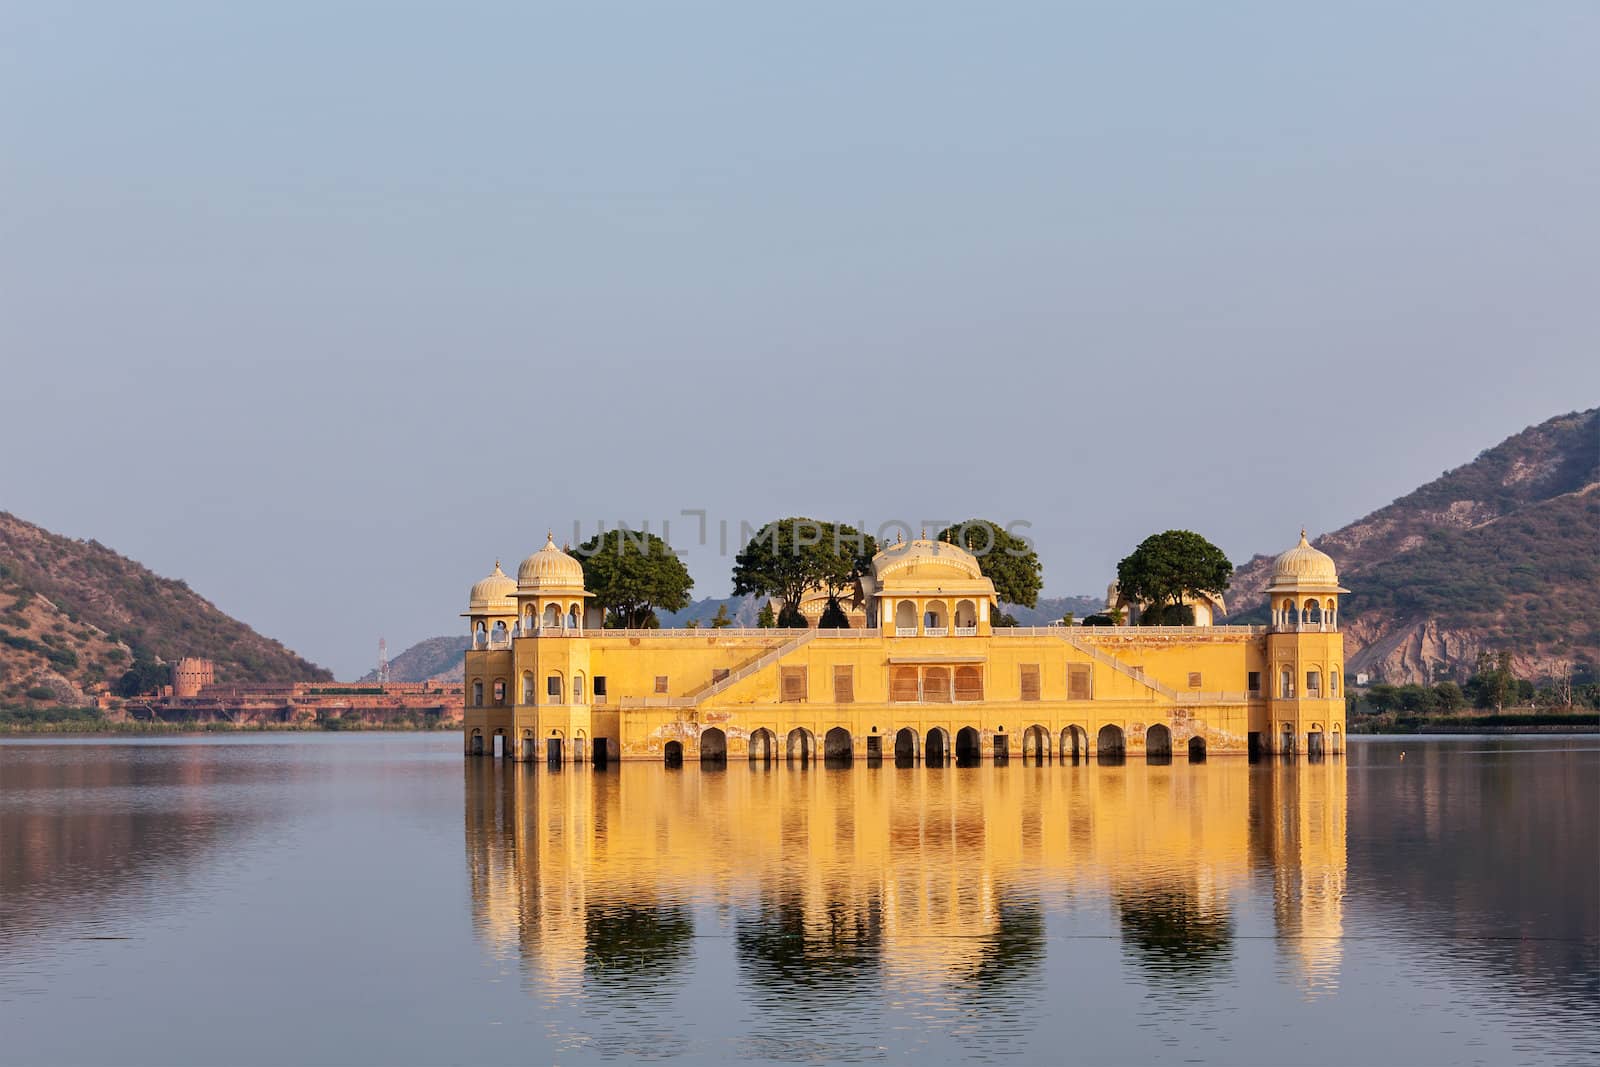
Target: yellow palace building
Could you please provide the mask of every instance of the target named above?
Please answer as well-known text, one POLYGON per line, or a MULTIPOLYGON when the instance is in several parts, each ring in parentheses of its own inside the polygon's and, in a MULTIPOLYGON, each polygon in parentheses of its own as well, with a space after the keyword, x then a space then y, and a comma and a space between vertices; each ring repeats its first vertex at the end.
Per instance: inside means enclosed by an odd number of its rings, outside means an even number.
POLYGON ((464 730, 468 755, 498 754, 527 761, 856 759, 930 762, 1139 756, 1198 760, 1214 754, 1341 752, 1345 727, 1338 580, 1334 560, 1309 545, 1302 530, 1300 543, 1276 559, 1269 584, 1270 622, 1264 626, 994 627, 998 600, 976 557, 956 544, 920 539, 882 549, 858 588, 861 626, 845 629, 603 629, 579 561, 549 540, 510 576, 499 568, 471 588, 467 613, 473 640, 465 656, 464 730))

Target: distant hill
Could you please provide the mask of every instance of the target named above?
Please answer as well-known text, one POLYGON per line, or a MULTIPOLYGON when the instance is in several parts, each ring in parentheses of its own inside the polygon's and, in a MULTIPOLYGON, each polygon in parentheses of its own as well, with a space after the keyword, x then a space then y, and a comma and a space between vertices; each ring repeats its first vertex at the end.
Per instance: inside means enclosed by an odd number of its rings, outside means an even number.
POLYGON ((164 661, 192 655, 213 659, 219 681, 254 682, 331 679, 332 674, 225 614, 179 580, 163 578, 95 541, 70 540, 0 511, 0 702, 18 703, 34 690, 42 700, 67 703, 82 700, 82 691, 98 682, 112 682, 127 670, 135 653, 164 661))
MULTIPOLYGON (((1366 671, 1393 683, 1469 674, 1480 651, 1509 651, 1519 674, 1532 680, 1547 675, 1560 660, 1593 663, 1600 655, 1600 490, 1600 408, 1560 416, 1527 429, 1385 507, 1313 542, 1338 562, 1342 582, 1352 590, 1341 609, 1349 670, 1366 671)), ((1264 613, 1263 593, 1273 557, 1262 555, 1237 568, 1230 597, 1235 622, 1246 612, 1264 613)))
MULTIPOLYGON (((425 682, 433 680, 461 682, 464 675, 464 654, 470 642, 469 635, 461 634, 424 639, 390 660, 390 680, 396 682, 425 682)), ((378 672, 374 670, 361 678, 362 682, 376 682, 378 672)))
POLYGON ((1105 597, 1071 596, 1052 598, 1041 597, 1033 609, 1012 605, 1003 605, 1003 610, 1012 615, 1020 626, 1032 626, 1049 625, 1059 621, 1070 611, 1078 621, 1103 609, 1105 605, 1105 597))

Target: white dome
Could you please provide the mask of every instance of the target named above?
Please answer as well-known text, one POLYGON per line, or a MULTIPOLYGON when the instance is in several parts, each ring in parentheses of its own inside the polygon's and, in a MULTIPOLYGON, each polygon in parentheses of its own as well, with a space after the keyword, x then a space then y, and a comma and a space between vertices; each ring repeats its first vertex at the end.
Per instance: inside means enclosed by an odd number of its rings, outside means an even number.
POLYGON ((469 595, 468 614, 515 614, 516 608, 513 598, 518 584, 502 571, 500 563, 497 559, 492 573, 472 586, 469 595))
POLYGON ((553 534, 549 534, 544 547, 523 561, 519 567, 516 585, 520 592, 559 590, 565 591, 582 590, 584 583, 582 563, 555 545, 553 534))

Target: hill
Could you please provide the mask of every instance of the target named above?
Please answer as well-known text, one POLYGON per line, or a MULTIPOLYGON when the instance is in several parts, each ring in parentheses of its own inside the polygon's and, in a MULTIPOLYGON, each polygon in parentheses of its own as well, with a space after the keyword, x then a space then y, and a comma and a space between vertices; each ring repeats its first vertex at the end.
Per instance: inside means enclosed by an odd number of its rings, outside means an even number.
MULTIPOLYGON (((390 680, 396 682, 425 682, 437 679, 442 681, 459 682, 463 680, 464 662, 463 655, 471 641, 467 634, 426 638, 390 660, 390 680)), ((373 670, 361 678, 361 682, 372 683, 377 681, 377 671, 373 670)))
POLYGON ((257 682, 331 679, 331 674, 217 609, 183 582, 162 577, 95 541, 70 540, 0 511, 0 702, 15 703, 29 698, 62 703, 81 702, 85 690, 100 682, 114 682, 138 659, 142 662, 171 661, 188 654, 215 661, 217 681, 257 682))
MULTIPOLYGON (((1520 676, 1534 679, 1550 675, 1562 661, 1594 662, 1600 655, 1600 491, 1600 408, 1560 416, 1527 429, 1385 507, 1313 542, 1338 561, 1342 582, 1352 590, 1341 609, 1349 670, 1368 672, 1389 682, 1420 682, 1469 674, 1482 651, 1509 651, 1520 676)), ((1259 614, 1272 557, 1262 555, 1237 568, 1233 581, 1234 622, 1243 613, 1259 614)))

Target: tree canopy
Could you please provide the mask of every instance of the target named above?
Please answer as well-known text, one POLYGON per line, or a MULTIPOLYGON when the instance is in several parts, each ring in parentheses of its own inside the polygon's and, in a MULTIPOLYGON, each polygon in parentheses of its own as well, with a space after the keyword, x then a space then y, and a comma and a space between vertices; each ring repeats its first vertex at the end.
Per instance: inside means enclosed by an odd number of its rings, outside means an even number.
POLYGON ((990 520, 974 518, 939 531, 938 540, 952 542, 970 551, 977 557, 982 573, 994 583, 998 598, 1004 602, 1030 608, 1035 607, 1042 584, 1042 566, 1033 545, 1028 541, 1011 533, 990 520))
POLYGON ((1185 598, 1221 594, 1227 591, 1234 567, 1222 551, 1200 535, 1186 530, 1169 530, 1149 537, 1137 546, 1133 553, 1119 562, 1117 572, 1119 592, 1130 601, 1146 605, 1165 619, 1170 608, 1181 610, 1185 598))
POLYGON ((688 606, 693 580, 681 561, 666 542, 654 534, 617 529, 593 537, 573 551, 583 566, 585 586, 608 615, 608 622, 627 628, 648 628, 656 618, 655 610, 678 611, 688 606))
POLYGON ((784 603, 777 619, 780 626, 806 626, 798 609, 803 595, 810 589, 821 589, 835 599, 844 592, 865 572, 876 549, 875 539, 850 526, 802 517, 792 517, 766 523, 737 555, 733 572, 736 595, 758 594, 782 599, 784 603))

